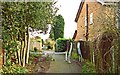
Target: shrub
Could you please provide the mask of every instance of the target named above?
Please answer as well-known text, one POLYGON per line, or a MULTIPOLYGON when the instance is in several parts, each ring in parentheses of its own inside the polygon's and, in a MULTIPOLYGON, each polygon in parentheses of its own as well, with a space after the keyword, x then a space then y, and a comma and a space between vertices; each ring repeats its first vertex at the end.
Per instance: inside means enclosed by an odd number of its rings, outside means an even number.
POLYGON ((41 42, 43 40, 39 39, 36 39, 37 42, 41 42))
POLYGON ((35 57, 36 58, 41 56, 41 54, 31 54, 30 53, 31 57, 35 57))
POLYGON ((116 50, 118 54, 117 48, 114 47, 117 46, 117 41, 116 40, 117 38, 114 32, 109 30, 108 30, 103 32, 94 40, 93 44, 94 42, 94 57, 95 61, 96 69, 97 72, 108 73, 112 72, 112 69, 114 72, 115 68, 114 70, 115 66, 117 68, 113 63, 116 63, 116 60, 114 59, 118 58, 114 56, 117 55, 116 52, 116 50))
POLYGON ((73 52, 72 54, 72 58, 78 60, 79 59, 79 55, 77 53, 73 52))
POLYGON ((56 40, 56 47, 55 52, 65 52, 67 48, 66 45, 67 47, 67 41, 70 41, 70 39, 60 38, 56 40))
POLYGON ((82 73, 96 73, 95 66, 94 64, 88 61, 84 61, 82 67, 82 73))
POLYGON ((10 59, 9 58, 6 62, 6 66, 10 66, 12 64, 10 59))
POLYGON ((28 73, 28 70, 25 68, 21 66, 17 65, 14 65, 10 66, 3 66, 1 73, 7 74, 5 73, 10 74, 11 73, 12 74, 16 74, 20 73, 18 74, 28 73))
POLYGON ((52 47, 50 41, 48 41, 47 43, 47 47, 48 51, 50 49, 52 49, 52 47))
POLYGON ((35 46, 34 49, 35 52, 38 51, 38 50, 35 46))

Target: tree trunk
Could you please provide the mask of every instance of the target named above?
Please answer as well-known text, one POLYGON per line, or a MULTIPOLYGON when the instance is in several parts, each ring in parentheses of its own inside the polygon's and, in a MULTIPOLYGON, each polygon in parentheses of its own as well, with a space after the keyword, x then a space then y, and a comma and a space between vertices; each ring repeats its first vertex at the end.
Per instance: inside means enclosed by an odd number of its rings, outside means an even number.
POLYGON ((19 50, 17 52, 18 64, 21 65, 21 61, 20 54, 21 49, 19 49, 19 45, 20 45, 21 45, 19 41, 19 44, 18 46, 17 46, 19 50))
POLYGON ((29 37, 30 33, 29 35, 29 29, 27 27, 27 34, 28 32, 27 41, 27 55, 26 60, 26 64, 28 64, 29 55, 29 51, 30 41, 30 35, 29 37))
POLYGON ((21 41, 21 45, 20 54, 21 66, 23 64, 22 59, 23 61, 23 54, 24 46, 24 42, 23 44, 24 38, 23 40, 24 36, 23 38, 24 34, 22 32, 21 34, 21 39, 22 37, 21 41))
POLYGON ((24 39, 25 37, 24 42, 24 46, 23 51, 24 49, 23 54, 23 67, 25 67, 26 61, 26 46, 27 48, 26 43, 26 34, 24 33, 25 36, 24 39))

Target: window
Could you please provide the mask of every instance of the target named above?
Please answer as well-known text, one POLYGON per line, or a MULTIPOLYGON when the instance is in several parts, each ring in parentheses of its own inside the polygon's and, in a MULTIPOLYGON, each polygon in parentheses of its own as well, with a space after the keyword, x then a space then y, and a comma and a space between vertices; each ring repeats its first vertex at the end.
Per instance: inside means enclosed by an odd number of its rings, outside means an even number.
POLYGON ((93 13, 91 13, 90 16, 90 24, 93 24, 93 13))
POLYGON ((85 26, 87 26, 87 17, 85 17, 85 26))

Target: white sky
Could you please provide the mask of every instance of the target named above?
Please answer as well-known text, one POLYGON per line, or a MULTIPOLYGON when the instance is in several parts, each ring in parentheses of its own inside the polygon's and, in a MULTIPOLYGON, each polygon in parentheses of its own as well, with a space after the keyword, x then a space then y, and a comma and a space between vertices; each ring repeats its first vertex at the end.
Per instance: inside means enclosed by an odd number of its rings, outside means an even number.
POLYGON ((57 4, 57 5, 59 8, 58 14, 61 14, 63 17, 65 21, 64 35, 65 38, 69 38, 73 37, 74 32, 76 29, 76 22, 74 21, 79 7, 80 3, 81 0, 56 0, 58 1, 57 4))

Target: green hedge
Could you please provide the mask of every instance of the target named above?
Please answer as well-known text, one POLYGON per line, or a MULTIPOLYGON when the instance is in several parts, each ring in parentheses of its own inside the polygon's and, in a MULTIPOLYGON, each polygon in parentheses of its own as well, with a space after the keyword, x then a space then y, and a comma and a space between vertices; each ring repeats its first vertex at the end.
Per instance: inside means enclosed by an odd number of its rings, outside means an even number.
POLYGON ((56 40, 56 44, 55 48, 56 46, 55 52, 65 52, 67 48, 67 41, 70 41, 72 39, 59 38, 56 40))

